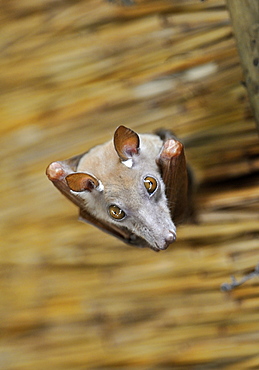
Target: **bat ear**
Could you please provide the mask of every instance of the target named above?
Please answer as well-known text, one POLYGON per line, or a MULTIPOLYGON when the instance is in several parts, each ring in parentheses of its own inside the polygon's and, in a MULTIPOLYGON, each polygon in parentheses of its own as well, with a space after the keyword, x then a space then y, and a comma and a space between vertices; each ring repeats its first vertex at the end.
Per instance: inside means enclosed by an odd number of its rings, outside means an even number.
POLYGON ((114 146, 117 153, 119 157, 122 161, 127 161, 127 160, 132 158, 134 154, 138 154, 139 152, 139 142, 140 142, 138 134, 132 130, 123 126, 119 126, 116 130, 114 134, 114 146))
POLYGON ((99 187, 100 187, 100 183, 96 178, 91 175, 86 173, 76 172, 77 173, 72 173, 67 176, 65 178, 68 185, 70 189, 76 192, 88 191, 90 192, 95 189, 99 187))

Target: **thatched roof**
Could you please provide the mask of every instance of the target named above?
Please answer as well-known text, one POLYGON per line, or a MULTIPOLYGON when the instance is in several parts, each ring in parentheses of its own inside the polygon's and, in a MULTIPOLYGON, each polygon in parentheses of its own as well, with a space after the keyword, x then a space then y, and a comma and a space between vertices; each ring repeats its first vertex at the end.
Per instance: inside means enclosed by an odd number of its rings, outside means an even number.
POLYGON ((2 339, 0 361, 4 369, 107 369, 111 368, 164 369, 257 368, 259 364, 258 350, 259 330, 259 300, 258 277, 230 293, 220 292, 220 286, 234 273, 238 278, 253 270, 259 258, 258 185, 259 159, 258 135, 243 82, 243 76, 229 17, 224 1, 172 0, 136 0, 134 7, 98 0, 64 1, 44 1, 10 0, 1 5, 1 119, 1 247, 0 251, 1 285, 0 311, 2 339), (167 250, 158 254, 146 249, 134 249, 90 226, 77 223, 77 209, 60 195, 44 175, 45 168, 51 161, 66 158, 84 151, 111 138, 115 128, 122 123, 139 132, 150 132, 159 127, 170 128, 185 142, 187 157, 194 169, 198 186, 197 201, 199 224, 178 227, 178 241, 167 250))

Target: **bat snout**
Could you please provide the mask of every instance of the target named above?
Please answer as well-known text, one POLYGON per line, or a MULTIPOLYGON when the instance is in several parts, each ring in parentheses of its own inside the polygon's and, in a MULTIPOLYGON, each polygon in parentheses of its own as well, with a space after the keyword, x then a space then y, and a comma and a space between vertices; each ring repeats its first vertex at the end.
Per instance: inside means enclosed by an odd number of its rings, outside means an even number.
POLYGON ((166 237, 165 237, 163 245, 161 245, 159 249, 162 250, 163 250, 167 249, 169 245, 173 243, 176 239, 176 235, 175 233, 170 231, 166 237))

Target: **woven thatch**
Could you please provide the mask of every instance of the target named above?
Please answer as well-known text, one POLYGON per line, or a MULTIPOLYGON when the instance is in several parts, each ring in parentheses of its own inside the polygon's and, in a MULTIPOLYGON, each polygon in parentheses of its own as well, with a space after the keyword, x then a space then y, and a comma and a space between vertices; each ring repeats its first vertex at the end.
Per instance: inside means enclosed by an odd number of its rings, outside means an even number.
POLYGON ((259 190, 259 151, 258 138, 250 109, 228 13, 223 0, 136 0, 136 5, 128 7, 102 0, 55 1, 51 0, 9 0, 1 2, 1 58, 0 62, 1 86, 1 181, 0 328, 1 334, 0 367, 7 370, 84 369, 134 368, 139 369, 250 369, 259 367, 259 286, 257 278, 230 293, 222 293, 219 286, 233 274, 240 277, 252 270, 259 260, 259 219, 258 212, 259 190), (92 227, 76 222, 77 209, 60 195, 43 174, 49 162, 70 157, 111 138, 115 128, 121 123, 139 132, 149 132, 159 127, 170 128, 185 141, 187 156, 194 169, 199 186, 197 197, 199 224, 179 227, 177 242, 164 252, 155 253, 150 250, 131 248, 92 227))

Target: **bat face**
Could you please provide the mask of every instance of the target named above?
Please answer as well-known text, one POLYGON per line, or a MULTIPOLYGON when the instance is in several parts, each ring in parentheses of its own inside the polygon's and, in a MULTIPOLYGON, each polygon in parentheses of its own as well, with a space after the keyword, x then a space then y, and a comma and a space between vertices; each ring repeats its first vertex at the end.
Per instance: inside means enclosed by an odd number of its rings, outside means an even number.
POLYGON ((176 229, 175 225, 184 214, 186 210, 179 210, 178 202, 183 207, 187 199, 187 174, 182 144, 174 139, 168 139, 164 142, 158 135, 139 135, 124 126, 119 126, 115 132, 113 140, 90 150, 89 152, 65 161, 51 163, 47 169, 47 174, 49 178, 59 190, 80 208, 80 217, 85 221, 95 225, 103 230, 112 234, 127 243, 141 247, 149 247, 156 251, 166 249, 176 238, 176 229), (178 187, 176 180, 179 176, 181 180, 178 187), (177 217, 174 223, 174 213, 177 217))

